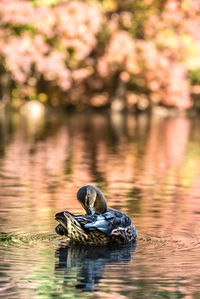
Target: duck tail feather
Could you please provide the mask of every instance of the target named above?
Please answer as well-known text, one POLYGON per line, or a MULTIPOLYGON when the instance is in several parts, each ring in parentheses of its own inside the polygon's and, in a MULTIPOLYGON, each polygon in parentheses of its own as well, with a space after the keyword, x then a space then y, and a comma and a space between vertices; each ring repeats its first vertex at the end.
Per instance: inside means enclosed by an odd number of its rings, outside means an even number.
POLYGON ((80 224, 71 213, 67 212, 64 212, 65 217, 69 220, 68 223, 68 231, 71 231, 72 229, 73 228, 81 234, 85 234, 85 233, 80 224))

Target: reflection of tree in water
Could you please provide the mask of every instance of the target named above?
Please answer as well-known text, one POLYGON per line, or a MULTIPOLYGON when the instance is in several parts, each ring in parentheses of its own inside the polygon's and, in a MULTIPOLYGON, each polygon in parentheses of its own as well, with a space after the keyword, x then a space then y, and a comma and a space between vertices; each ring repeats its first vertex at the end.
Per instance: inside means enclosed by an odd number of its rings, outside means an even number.
POLYGON ((136 250, 137 245, 135 242, 128 245, 118 246, 99 247, 95 246, 81 246, 75 245, 71 247, 67 246, 58 248, 56 254, 60 260, 56 263, 55 268, 56 270, 61 269, 63 270, 64 284, 68 284, 70 278, 76 278, 77 281, 75 287, 83 290, 89 292, 93 291, 95 286, 100 283, 100 281, 103 277, 104 269, 106 265, 115 265, 122 262, 129 263, 131 260, 132 253, 136 250), (74 277, 74 269, 76 273, 75 277, 74 277))

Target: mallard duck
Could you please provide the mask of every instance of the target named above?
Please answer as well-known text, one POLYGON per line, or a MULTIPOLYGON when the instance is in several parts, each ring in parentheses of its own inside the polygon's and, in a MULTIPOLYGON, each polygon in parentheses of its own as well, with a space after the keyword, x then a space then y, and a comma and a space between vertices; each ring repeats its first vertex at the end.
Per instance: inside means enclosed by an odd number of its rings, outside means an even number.
POLYGON ((130 218, 125 214, 114 209, 108 208, 106 202, 105 198, 103 194, 100 189, 95 186, 91 185, 87 185, 79 189, 77 193, 77 198, 85 210, 87 214, 85 215, 74 215, 66 211, 55 214, 55 218, 60 224, 56 228, 56 232, 61 235, 66 235, 72 241, 85 244, 99 244, 103 245, 111 243, 125 244, 137 239, 137 231, 132 223, 130 218))

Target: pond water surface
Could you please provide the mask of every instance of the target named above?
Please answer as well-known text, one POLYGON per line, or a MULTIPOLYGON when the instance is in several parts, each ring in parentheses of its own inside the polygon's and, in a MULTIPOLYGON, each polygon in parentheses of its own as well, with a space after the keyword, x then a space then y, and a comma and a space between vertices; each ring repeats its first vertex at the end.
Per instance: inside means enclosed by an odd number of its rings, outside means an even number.
POLYGON ((0 296, 7 298, 74 298, 78 296, 85 298, 200 298, 200 120, 185 117, 149 118, 143 114, 138 116, 114 114, 50 114, 36 118, 14 114, 9 115, 1 112, 0 121, 0 296), (69 247, 64 239, 54 233, 54 228, 57 224, 54 218, 55 213, 65 210, 75 213, 83 213, 82 209, 76 198, 77 188, 90 183, 95 184, 104 192, 109 206, 127 213, 132 219, 139 232, 137 244, 115 248, 103 248, 69 247))

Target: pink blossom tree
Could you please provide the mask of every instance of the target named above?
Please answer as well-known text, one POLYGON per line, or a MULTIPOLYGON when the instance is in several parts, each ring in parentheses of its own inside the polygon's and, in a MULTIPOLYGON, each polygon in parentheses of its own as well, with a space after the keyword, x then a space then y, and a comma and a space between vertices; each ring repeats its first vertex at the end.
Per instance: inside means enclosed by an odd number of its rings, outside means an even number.
MULTIPOLYGON (((159 1, 155 0, 105 1, 94 1, 38 0, 0 0, 0 59, 2 75, 6 74, 10 80, 1 80, 1 86, 9 81, 11 86, 10 90, 18 90, 26 97, 32 94, 37 94, 41 81, 55 90, 59 90, 68 97, 68 101, 74 104, 87 103, 91 105, 109 105, 113 94, 118 88, 118 83, 123 82, 123 97, 128 101, 130 94, 144 94, 148 105, 160 104, 185 109, 191 107, 192 103, 190 95, 191 85, 188 74, 200 70, 200 37, 199 33, 200 25, 200 2, 196 0, 169 0, 159 1), (92 95, 90 101, 85 94, 92 95)), ((138 97, 134 97, 133 104, 137 105, 138 97)))

